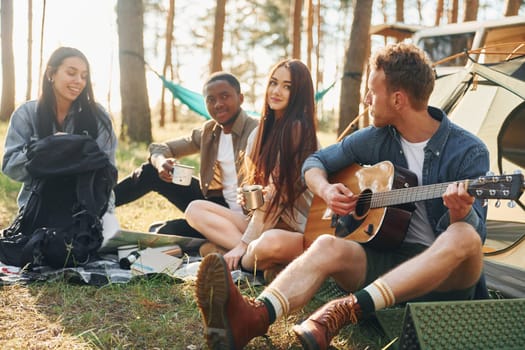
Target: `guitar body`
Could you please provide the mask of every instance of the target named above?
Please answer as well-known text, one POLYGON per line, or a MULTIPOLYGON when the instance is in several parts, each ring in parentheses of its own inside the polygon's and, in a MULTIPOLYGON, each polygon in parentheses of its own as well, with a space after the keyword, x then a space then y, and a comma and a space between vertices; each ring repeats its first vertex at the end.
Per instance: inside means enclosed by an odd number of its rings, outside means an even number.
MULTIPOLYGON (((310 210, 304 234, 305 249, 319 236, 323 234, 330 234, 369 245, 379 249, 391 249, 403 242, 415 206, 411 203, 383 208, 370 208, 360 199, 356 207, 355 213, 341 217, 333 214, 320 197, 314 196, 310 210)), ((361 166, 354 164, 334 174, 329 177, 330 183, 343 183, 355 194, 361 193, 360 197, 366 198, 368 193, 373 193, 389 191, 393 189, 417 186, 417 176, 406 169, 395 167, 390 161, 384 161, 371 166, 361 166)))
MULTIPOLYGON (((320 197, 314 196, 305 229, 304 236, 304 242, 305 248, 309 247, 316 238, 323 234, 331 234, 344 239, 348 239, 380 249, 392 249, 404 240, 416 202, 431 199, 440 198, 450 184, 455 182, 448 182, 417 186, 417 176, 407 169, 396 167, 389 161, 384 161, 371 166, 363 167, 355 164, 334 174, 329 177, 330 183, 341 183, 348 187, 354 194, 359 194, 355 210, 351 215, 340 216, 333 214, 320 197)), ((462 180, 468 193, 476 198, 485 200, 492 199, 503 199, 510 200, 509 205, 520 197, 525 187, 525 181, 522 174, 516 172, 512 175, 508 174, 483 176, 473 179, 462 180)))

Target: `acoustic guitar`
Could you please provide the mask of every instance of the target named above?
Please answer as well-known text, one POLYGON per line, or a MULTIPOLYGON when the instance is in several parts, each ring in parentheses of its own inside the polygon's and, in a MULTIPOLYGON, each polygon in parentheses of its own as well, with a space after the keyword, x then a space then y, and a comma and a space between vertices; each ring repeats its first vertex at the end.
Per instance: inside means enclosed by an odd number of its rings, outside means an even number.
MULTIPOLYGON (((403 242, 415 205, 412 203, 441 197, 451 182, 417 186, 417 175, 406 169, 394 166, 390 161, 384 161, 371 166, 362 166, 354 164, 328 177, 331 183, 341 183, 345 185, 354 193, 359 193, 358 201, 354 212, 348 215, 341 216, 334 214, 320 197, 314 196, 306 224, 304 235, 305 248, 309 246, 319 236, 323 234, 330 234, 369 245, 379 249, 391 249, 403 242)), ((469 194, 481 199, 502 199, 515 200, 519 198, 525 187, 523 175, 517 173, 510 175, 489 175, 470 180, 463 180, 469 194)))

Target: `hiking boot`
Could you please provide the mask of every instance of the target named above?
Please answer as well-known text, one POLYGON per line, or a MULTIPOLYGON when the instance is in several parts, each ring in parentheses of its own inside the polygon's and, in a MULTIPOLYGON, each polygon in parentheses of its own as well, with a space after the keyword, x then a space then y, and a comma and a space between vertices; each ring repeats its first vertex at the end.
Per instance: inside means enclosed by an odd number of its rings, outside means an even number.
POLYGON ((204 326, 204 332, 209 349, 216 350, 230 349, 228 350, 242 349, 251 339, 265 334, 269 327, 269 317, 267 307, 260 301, 243 297, 231 278, 231 274, 222 256, 218 254, 211 254, 202 259, 197 276, 196 287, 196 295, 197 303, 202 315, 204 326))
POLYGON ((338 334, 341 328, 350 323, 356 324, 361 314, 361 310, 354 295, 351 294, 348 296, 334 300, 329 302, 320 308, 313 314, 299 325, 295 325, 292 329, 299 339, 304 349, 311 350, 323 350, 328 348, 333 337, 338 334))
POLYGON ((201 257, 205 257, 210 254, 217 253, 223 255, 227 253, 227 250, 211 242, 207 241, 202 244, 199 249, 199 253, 201 257))

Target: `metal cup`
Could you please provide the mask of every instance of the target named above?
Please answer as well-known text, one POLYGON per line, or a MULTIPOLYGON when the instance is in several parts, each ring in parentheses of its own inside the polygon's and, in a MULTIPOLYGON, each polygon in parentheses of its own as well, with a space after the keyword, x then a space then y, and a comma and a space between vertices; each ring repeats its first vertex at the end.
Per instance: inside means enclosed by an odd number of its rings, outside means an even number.
POLYGON ((256 209, 260 207, 264 204, 264 199, 262 189, 264 188, 260 185, 245 185, 242 190, 245 202, 246 209, 252 210, 256 209))

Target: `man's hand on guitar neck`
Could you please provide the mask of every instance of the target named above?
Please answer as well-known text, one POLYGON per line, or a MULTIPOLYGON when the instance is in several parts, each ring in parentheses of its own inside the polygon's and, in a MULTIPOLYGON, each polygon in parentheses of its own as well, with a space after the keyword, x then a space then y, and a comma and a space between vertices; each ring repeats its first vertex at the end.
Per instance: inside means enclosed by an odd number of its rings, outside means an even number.
POLYGON ((339 215, 346 215, 354 211, 358 199, 358 195, 353 194, 351 190, 341 183, 330 184, 327 179, 326 171, 316 168, 312 168, 305 172, 305 181, 308 187, 314 194, 323 199, 332 212, 339 215))
POLYGON ((464 182, 456 182, 448 185, 447 189, 443 195, 443 203, 449 210, 450 222, 451 224, 462 220, 468 215, 472 208, 475 198, 468 193, 464 182))

